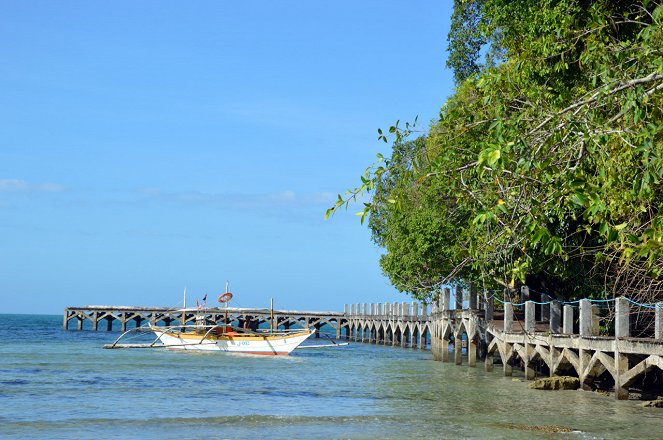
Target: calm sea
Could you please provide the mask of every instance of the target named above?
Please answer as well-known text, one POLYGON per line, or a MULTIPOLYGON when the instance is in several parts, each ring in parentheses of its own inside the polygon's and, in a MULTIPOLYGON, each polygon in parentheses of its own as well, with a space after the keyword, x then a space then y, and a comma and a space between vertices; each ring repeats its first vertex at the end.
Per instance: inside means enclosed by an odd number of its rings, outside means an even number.
POLYGON ((628 439, 663 438, 663 410, 638 407, 638 402, 620 402, 588 392, 574 391, 549 392, 528 390, 525 383, 502 377, 498 367, 494 373, 432 361, 430 352, 353 343, 346 348, 298 350, 289 357, 264 357, 151 350, 104 350, 101 345, 114 341, 119 332, 63 331, 61 316, 0 315, 0 438, 33 439, 95 439, 112 438, 174 439, 301 438, 340 439, 484 438, 503 439, 555 438, 572 439, 597 438, 628 439), (547 433, 532 431, 527 427, 556 424, 574 429, 575 433, 547 433))

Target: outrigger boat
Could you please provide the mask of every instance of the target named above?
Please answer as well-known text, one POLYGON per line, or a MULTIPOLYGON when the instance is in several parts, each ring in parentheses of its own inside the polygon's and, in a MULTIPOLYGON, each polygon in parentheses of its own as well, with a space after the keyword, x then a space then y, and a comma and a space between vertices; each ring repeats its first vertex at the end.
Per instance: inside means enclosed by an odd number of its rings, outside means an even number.
MULTIPOLYGON (((194 309, 182 308, 181 312, 185 315, 189 312, 196 312, 195 325, 165 326, 150 325, 129 330, 122 334, 114 343, 105 345, 104 348, 164 348, 176 350, 214 351, 264 355, 288 355, 314 333, 315 329, 308 328, 295 330, 255 329, 242 328, 223 323, 214 323, 206 319, 206 308, 199 306, 194 309), (134 344, 120 343, 128 334, 141 332, 150 332, 156 334, 156 338, 151 344, 134 344)), ((219 296, 218 301, 226 304, 226 316, 225 323, 229 322, 227 304, 232 297, 231 293, 227 291, 227 283, 225 292, 219 296)), ((348 345, 334 343, 330 345, 307 346, 314 348, 348 345)), ((269 311, 273 315, 273 304, 269 311)))
POLYGON ((316 331, 311 329, 304 329, 290 332, 286 331, 257 331, 225 325, 196 325, 193 329, 182 327, 171 328, 154 326, 150 327, 165 348, 173 349, 230 352, 263 355, 288 355, 316 331))

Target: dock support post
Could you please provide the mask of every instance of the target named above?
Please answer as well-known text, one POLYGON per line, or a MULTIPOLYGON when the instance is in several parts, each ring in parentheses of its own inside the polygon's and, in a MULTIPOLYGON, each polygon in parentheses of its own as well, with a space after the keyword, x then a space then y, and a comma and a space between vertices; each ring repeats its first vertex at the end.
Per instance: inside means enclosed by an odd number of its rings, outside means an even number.
POLYGON ((456 333, 454 339, 454 359, 455 365, 462 365, 462 336, 460 333, 456 333))
POLYGON ((536 376, 536 373, 532 365, 531 361, 533 349, 530 344, 525 344, 524 348, 526 353, 525 358, 523 361, 525 373, 526 380, 534 380, 536 376))
POLYGON ((533 333, 535 330, 535 323, 536 325, 535 316, 535 303, 529 299, 525 304, 525 318, 524 329, 526 333, 533 333))
POLYGON ((77 327, 79 331, 81 331, 83 327, 83 319, 79 314, 77 317, 77 327))
POLYGON ((542 304, 541 307, 541 321, 549 321, 551 317, 551 297, 546 294, 542 294, 541 297, 541 302, 547 302, 547 304, 542 304))
POLYGON ((630 337, 630 306, 627 300, 623 297, 618 297, 615 302, 616 309, 615 310, 615 338, 621 338, 630 337))
POLYGON ((513 306, 511 302, 505 302, 504 305, 504 326, 503 331, 506 332, 511 332, 512 330, 513 318, 513 306))
POLYGON ((65 309, 63 317, 63 328, 64 330, 68 330, 69 324, 69 311, 66 309, 65 309))
POLYGON ((471 285, 470 288, 469 296, 468 301, 468 309, 473 310, 474 310, 478 309, 477 300, 477 289, 475 285, 471 285))
POLYGON ((655 339, 663 339, 663 302, 657 302, 655 312, 655 339))
POLYGON ((461 286, 456 286, 455 293, 455 311, 459 311, 463 309, 463 290, 461 286))
POLYGON ((595 335, 594 332, 594 309, 591 302, 585 298, 580 301, 580 337, 586 337, 595 335))
POLYGON ((550 319, 549 326, 551 334, 559 334, 561 330, 561 324, 562 320, 561 313, 561 304, 556 301, 551 303, 550 304, 550 319))
POLYGON ((94 312, 92 315, 91 320, 92 318, 92 330, 94 331, 98 331, 98 312, 94 312))
MULTIPOLYGON (((503 363, 503 370, 504 376, 511 376, 513 375, 512 358, 509 358, 507 354, 507 358, 503 363)), ((506 352, 508 353, 509 352, 508 347, 507 348, 506 352)), ((513 346, 511 346, 511 350, 514 350, 513 346)))
POLYGON ((476 338, 468 336, 468 346, 467 350, 468 356, 468 366, 471 367, 476 367, 477 351, 477 342, 476 338))
POLYGON ((563 305, 563 333, 568 335, 573 334, 574 328, 574 311, 572 305, 563 305))
POLYGON ((494 363, 494 353, 487 353, 484 363, 486 372, 491 372, 493 371, 494 363))
POLYGON ((526 302, 530 300, 530 291, 528 286, 525 285, 521 287, 521 301, 519 302, 526 302))
POLYGON ((489 322, 493 320, 494 308, 494 299, 493 294, 489 297, 487 292, 484 292, 484 315, 485 321, 489 322))
POLYGON ((105 318, 107 323, 107 331, 112 331, 112 322, 114 318, 110 315, 105 318))

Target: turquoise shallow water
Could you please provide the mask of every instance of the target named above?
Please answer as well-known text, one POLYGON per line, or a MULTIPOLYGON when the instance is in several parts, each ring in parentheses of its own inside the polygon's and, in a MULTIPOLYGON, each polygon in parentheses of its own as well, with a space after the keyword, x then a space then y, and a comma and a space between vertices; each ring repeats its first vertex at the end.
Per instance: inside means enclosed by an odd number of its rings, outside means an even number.
POLYGON ((620 402, 592 393, 576 391, 547 392, 528 390, 525 383, 502 377, 498 365, 493 373, 433 361, 428 351, 424 351, 359 344, 340 349, 298 350, 291 356, 282 358, 156 350, 103 350, 101 346, 114 340, 119 332, 63 331, 61 316, 0 315, 0 430, 0 438, 42 439, 121 438, 132 436, 163 439, 242 438, 268 435, 270 439, 315 438, 345 439, 468 438, 522 439, 531 438, 599 438, 622 439, 663 438, 663 410, 640 408, 636 402, 620 402), (523 430, 517 427, 553 424, 571 427, 577 432, 549 434, 523 430))

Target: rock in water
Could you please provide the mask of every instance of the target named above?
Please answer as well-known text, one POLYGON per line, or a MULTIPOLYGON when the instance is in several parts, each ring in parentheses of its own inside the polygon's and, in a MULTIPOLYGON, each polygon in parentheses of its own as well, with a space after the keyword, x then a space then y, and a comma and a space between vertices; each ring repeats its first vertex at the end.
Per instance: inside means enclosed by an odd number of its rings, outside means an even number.
POLYGON ((539 379, 528 385, 532 389, 551 390, 574 390, 578 389, 580 385, 578 377, 564 376, 556 376, 547 378, 539 379))
POLYGON ((663 406, 663 399, 656 399, 658 400, 647 401, 642 403, 641 405, 644 407, 653 407, 662 408, 663 406))

